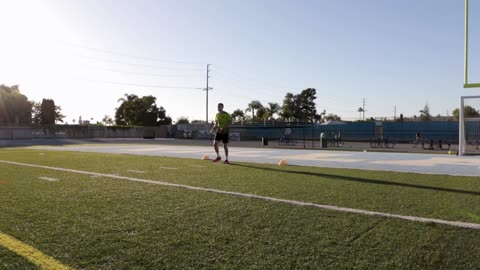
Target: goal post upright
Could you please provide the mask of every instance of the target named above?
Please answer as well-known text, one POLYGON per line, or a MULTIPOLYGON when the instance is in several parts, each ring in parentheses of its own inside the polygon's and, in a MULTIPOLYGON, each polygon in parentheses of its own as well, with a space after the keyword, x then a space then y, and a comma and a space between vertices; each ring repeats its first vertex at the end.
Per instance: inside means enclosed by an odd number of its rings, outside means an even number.
POLYGON ((468 88, 468 32, 469 12, 469 0, 465 0, 465 13, 464 32, 465 30, 464 37, 464 84, 464 88, 468 88))
MULTIPOLYGON (((459 121, 459 134, 458 155, 465 155, 468 149, 467 144, 471 143, 470 138, 466 138, 471 133, 470 128, 467 135, 467 129, 472 127, 472 123, 470 123, 472 119, 466 119, 465 111, 466 105, 466 101, 471 101, 473 99, 480 99, 479 95, 475 96, 460 96, 459 121), (470 121, 468 125, 466 125, 466 120, 470 121)), ((464 79, 463 88, 480 88, 480 83, 474 82, 469 81, 469 20, 469 0, 464 1, 465 6, 464 23, 464 79)), ((471 103, 467 102, 469 107, 471 103)), ((480 135, 480 129, 478 133, 480 135)), ((480 105, 480 101, 478 104, 480 105)), ((477 141, 480 142, 480 140, 477 141)))
MULTIPOLYGON (((459 139, 458 150, 458 154, 462 156, 465 152, 464 133, 464 112, 463 114, 464 108, 464 98, 462 95, 460 98, 459 118, 459 139)), ((469 0, 465 0, 467 1, 469 0)))
POLYGON ((480 155, 480 116, 479 118, 480 111, 475 108, 480 108, 480 95, 475 96, 460 96, 459 121, 459 134, 458 155, 480 155), (465 113, 467 106, 469 111, 468 114, 465 113), (472 109, 476 111, 472 116, 472 109), (471 150, 473 146, 475 146, 475 150, 471 150))

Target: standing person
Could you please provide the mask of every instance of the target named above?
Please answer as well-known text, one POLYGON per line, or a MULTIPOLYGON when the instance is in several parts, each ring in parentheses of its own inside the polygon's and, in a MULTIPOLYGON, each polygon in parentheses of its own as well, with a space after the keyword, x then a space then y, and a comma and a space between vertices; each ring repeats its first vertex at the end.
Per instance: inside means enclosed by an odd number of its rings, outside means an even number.
POLYGON ((213 162, 217 162, 221 160, 221 157, 219 151, 218 145, 221 140, 224 146, 225 154, 225 159, 224 164, 229 164, 228 157, 229 130, 231 121, 231 116, 227 112, 223 111, 224 106, 223 103, 219 103, 217 107, 219 112, 216 114, 214 127, 212 128, 212 132, 216 132, 214 145, 214 149, 217 155, 213 162))
POLYGON ((290 127, 287 127, 285 130, 285 143, 288 144, 290 143, 289 140, 292 132, 290 127))

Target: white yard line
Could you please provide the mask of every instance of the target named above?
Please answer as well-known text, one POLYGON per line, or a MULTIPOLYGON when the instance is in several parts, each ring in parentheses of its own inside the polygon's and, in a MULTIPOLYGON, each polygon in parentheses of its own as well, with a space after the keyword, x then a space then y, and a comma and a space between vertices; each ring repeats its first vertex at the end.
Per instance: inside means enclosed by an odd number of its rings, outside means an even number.
POLYGON ((375 216, 385 217, 398 219, 426 223, 432 223, 445 225, 462 228, 480 230, 480 224, 446 220, 413 216, 407 216, 395 214, 358 209, 312 203, 293 200, 289 200, 251 194, 245 193, 233 192, 214 189, 197 187, 193 186, 150 180, 115 175, 84 171, 63 168, 39 165, 16 162, 0 160, 0 163, 29 167, 39 168, 74 173, 99 176, 125 180, 165 186, 181 188, 192 190, 202 191, 235 196, 249 198, 253 198, 262 200, 301 206, 305 206, 312 207, 340 212, 352 213, 357 214, 375 216))
POLYGON ((59 180, 55 178, 43 177, 38 177, 38 179, 49 181, 57 181, 59 180))
POLYGON ((134 170, 128 170, 128 172, 141 173, 146 173, 144 171, 134 170))
POLYGON ((160 169, 171 170, 178 170, 178 168, 168 167, 159 167, 160 169))

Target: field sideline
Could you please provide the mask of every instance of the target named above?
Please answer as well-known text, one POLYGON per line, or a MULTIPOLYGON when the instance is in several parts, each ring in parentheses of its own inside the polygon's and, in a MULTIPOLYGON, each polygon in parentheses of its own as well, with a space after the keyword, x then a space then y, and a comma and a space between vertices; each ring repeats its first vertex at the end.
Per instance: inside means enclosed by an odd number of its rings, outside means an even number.
MULTIPOLYGON (((144 156, 67 152, 14 148, 0 150, 0 160, 95 173, 81 174, 71 171, 0 163, 0 232, 15 238, 68 266, 77 269, 196 269, 327 268, 357 268, 361 269, 386 268, 436 269, 441 268, 474 268, 480 265, 479 251, 480 231, 432 223, 425 223, 314 208, 258 199, 265 197, 424 218, 480 224, 480 183, 476 177, 469 177, 292 166, 284 167, 263 164, 241 163, 230 166, 214 164, 200 160, 144 156), (166 183, 254 195, 259 198, 248 198, 210 192, 158 185, 118 178, 122 177, 166 182, 166 183)), ((0 244, 0 269, 37 269, 36 262, 16 254, 0 244)))
MULTIPOLYGON (((276 164, 282 159, 286 159, 291 165, 368 170, 400 172, 410 172, 430 174, 441 174, 465 176, 475 176, 480 177, 480 159, 473 156, 461 156, 434 154, 398 153, 378 152, 316 150, 256 148, 232 147, 230 151, 230 159, 234 162, 249 162, 271 164, 276 164)), ((187 146, 156 144, 120 144, 116 145, 108 144, 84 144, 82 145, 47 146, 35 146, 31 149, 40 149, 62 151, 73 151, 99 153, 128 154, 146 156, 162 156, 167 157, 198 158, 205 154, 215 156, 212 146, 187 146)))

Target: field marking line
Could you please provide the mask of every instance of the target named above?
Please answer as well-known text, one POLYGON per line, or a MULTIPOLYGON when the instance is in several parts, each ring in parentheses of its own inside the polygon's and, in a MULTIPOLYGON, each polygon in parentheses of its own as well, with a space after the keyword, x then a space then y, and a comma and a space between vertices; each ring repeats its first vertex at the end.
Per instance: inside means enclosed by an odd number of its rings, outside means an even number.
POLYGON ((178 170, 178 168, 168 167, 159 167, 160 169, 171 170, 178 170))
POLYGON ((37 178, 41 180, 52 181, 58 181, 59 179, 47 177, 39 177, 37 178))
POLYGON ((73 269, 63 264, 54 258, 47 255, 35 248, 18 240, 15 238, 4 233, 0 232, 0 245, 21 256, 25 258, 33 263, 43 269, 50 270, 68 270, 73 269))
POLYGON ((127 170, 128 172, 141 173, 145 173, 145 171, 135 170, 127 170))
POLYGON ((433 218, 428 218, 413 216, 408 216, 383 212, 380 212, 351 208, 337 206, 312 203, 294 200, 282 199, 272 197, 256 195, 247 193, 233 192, 207 188, 198 187, 180 184, 176 184, 167 182, 136 178, 100 173, 55 167, 47 166, 0 160, 0 163, 22 166, 60 171, 89 175, 93 175, 111 178, 133 181, 158 185, 181 188, 192 190, 209 192, 213 193, 229 195, 240 197, 251 198, 293 205, 313 207, 323 209, 340 212, 383 217, 426 223, 430 223, 439 224, 462 228, 480 230, 480 224, 456 221, 452 221, 433 218))
POLYGON ((207 166, 201 165, 189 165, 187 166, 200 168, 204 168, 207 166))

